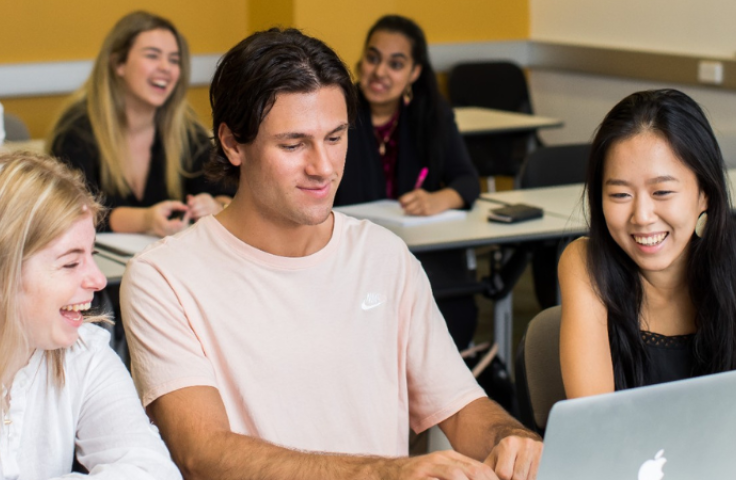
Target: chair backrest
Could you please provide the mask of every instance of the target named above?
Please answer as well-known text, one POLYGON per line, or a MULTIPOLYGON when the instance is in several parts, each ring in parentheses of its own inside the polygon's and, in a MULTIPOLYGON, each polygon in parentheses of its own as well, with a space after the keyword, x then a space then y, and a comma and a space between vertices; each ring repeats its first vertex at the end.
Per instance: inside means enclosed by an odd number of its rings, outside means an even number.
POLYGON ((451 103, 455 106, 477 106, 533 114, 525 75, 523 71, 517 64, 506 61, 493 61, 491 62, 461 63, 454 66, 448 74, 448 91, 451 103))
POLYGON ((561 307, 557 306, 544 310, 535 316, 528 326, 526 333, 519 346, 516 361, 516 378, 519 407, 522 420, 527 426, 543 434, 551 408, 557 402, 566 398, 560 369, 559 350, 561 307))
POLYGON ((22 120, 16 116, 5 112, 3 116, 4 127, 6 136, 5 137, 5 141, 26 141, 31 139, 31 137, 28 128, 22 120))
POLYGON ((585 181, 586 170, 591 147, 590 143, 541 147, 536 149, 529 154, 524 164, 520 177, 521 188, 533 188, 580 183, 585 181))
MULTIPOLYGON (((448 88, 449 98, 453 106, 476 106, 532 114, 532 109, 525 74, 517 64, 506 61, 493 61, 491 62, 463 63, 455 65, 448 74, 448 88)), ((516 177, 527 153, 529 144, 529 133, 508 133, 502 134, 474 135, 465 137, 465 142, 472 160, 481 176, 509 175, 516 177)))

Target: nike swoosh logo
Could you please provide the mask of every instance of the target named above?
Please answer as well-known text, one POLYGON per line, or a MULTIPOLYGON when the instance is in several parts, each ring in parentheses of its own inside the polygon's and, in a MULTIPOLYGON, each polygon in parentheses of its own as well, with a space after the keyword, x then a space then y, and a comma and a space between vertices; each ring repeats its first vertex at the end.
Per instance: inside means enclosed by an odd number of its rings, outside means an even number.
POLYGON ((372 292, 367 294, 366 298, 361 302, 361 308, 365 311, 367 311, 377 307, 385 303, 385 296, 379 293, 372 292))
POLYGON ((381 302, 369 304, 364 300, 361 305, 361 308, 365 311, 367 311, 379 306, 383 304, 383 302, 381 302))

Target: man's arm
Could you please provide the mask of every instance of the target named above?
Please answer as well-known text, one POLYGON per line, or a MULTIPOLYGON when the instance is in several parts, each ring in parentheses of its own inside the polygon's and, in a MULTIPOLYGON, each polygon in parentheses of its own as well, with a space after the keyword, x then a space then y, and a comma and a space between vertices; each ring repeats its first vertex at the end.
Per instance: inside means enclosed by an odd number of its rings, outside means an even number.
POLYGON ((492 467, 499 479, 535 479, 542 451, 541 437, 526 429, 500 406, 486 397, 471 402, 454 415, 440 423, 440 427, 448 438, 454 449, 474 459, 483 461, 492 467))
POLYGON ((283 448, 255 438, 231 432, 225 408, 218 391, 211 387, 188 387, 164 395, 149 405, 147 411, 158 427, 185 479, 190 480, 208 479, 229 480, 253 479, 264 480, 344 480, 444 479, 451 480, 497 480, 491 467, 455 452, 440 452, 413 458, 388 458, 304 452, 283 448))

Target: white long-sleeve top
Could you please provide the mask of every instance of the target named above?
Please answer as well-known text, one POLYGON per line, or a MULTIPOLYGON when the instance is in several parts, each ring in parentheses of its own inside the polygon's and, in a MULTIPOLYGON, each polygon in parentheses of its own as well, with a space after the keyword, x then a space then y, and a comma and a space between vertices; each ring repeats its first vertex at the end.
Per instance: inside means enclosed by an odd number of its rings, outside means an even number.
POLYGON ((0 145, 4 144, 5 136, 6 136, 4 126, 4 120, 3 113, 4 113, 2 104, 0 104, 0 145))
POLYGON ((89 477, 97 479, 177 480, 181 477, 155 427, 151 425, 141 405, 129 374, 118 357, 109 346, 109 332, 94 325, 83 325, 80 329, 80 341, 67 351, 65 362, 66 383, 62 389, 55 389, 49 381, 47 364, 41 351, 37 351, 26 366, 17 373, 11 387, 11 404, 0 430, 0 479, 11 480, 83 479, 88 475, 70 473, 75 452, 80 463, 89 470, 89 477))

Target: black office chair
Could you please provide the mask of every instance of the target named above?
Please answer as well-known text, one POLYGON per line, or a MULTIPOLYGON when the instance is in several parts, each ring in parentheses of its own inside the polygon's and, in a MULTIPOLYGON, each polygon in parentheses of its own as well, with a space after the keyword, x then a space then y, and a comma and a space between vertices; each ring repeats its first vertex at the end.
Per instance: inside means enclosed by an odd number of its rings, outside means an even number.
POLYGON ((26 141, 31 139, 31 137, 28 129, 24 122, 18 117, 12 114, 5 112, 3 115, 3 119, 5 134, 5 141, 26 141))
MULTIPOLYGON (((450 71, 448 77, 448 91, 450 100, 453 106, 476 106, 529 114, 533 113, 525 75, 519 66, 506 60, 493 62, 463 63, 455 65, 450 71)), ((516 177, 529 149, 530 139, 537 144, 541 144, 536 134, 518 133, 465 135, 464 138, 471 157, 480 175, 486 177, 500 175, 516 177)))
POLYGON ((517 398, 521 420, 527 427, 543 436, 545 430, 550 410, 555 403, 566 398, 561 374, 559 346, 560 332, 561 307, 557 306, 544 310, 535 316, 529 324, 526 332, 517 349, 516 364, 516 382, 517 398))
MULTIPOLYGON (((591 145, 587 143, 542 147, 531 152, 524 164, 520 176, 521 188, 537 188, 578 183, 584 182, 591 145)), ((557 241, 550 240, 537 243, 532 246, 532 266, 535 291, 539 304, 542 309, 559 304, 559 297, 557 273, 557 264, 561 253, 564 248, 574 238, 565 238, 557 241)))
POLYGON ((582 144, 573 144, 541 147, 531 152, 524 163, 520 176, 520 182, 521 188, 537 188, 560 185, 565 185, 584 182, 588 159, 590 154, 591 144, 584 143, 582 144))

